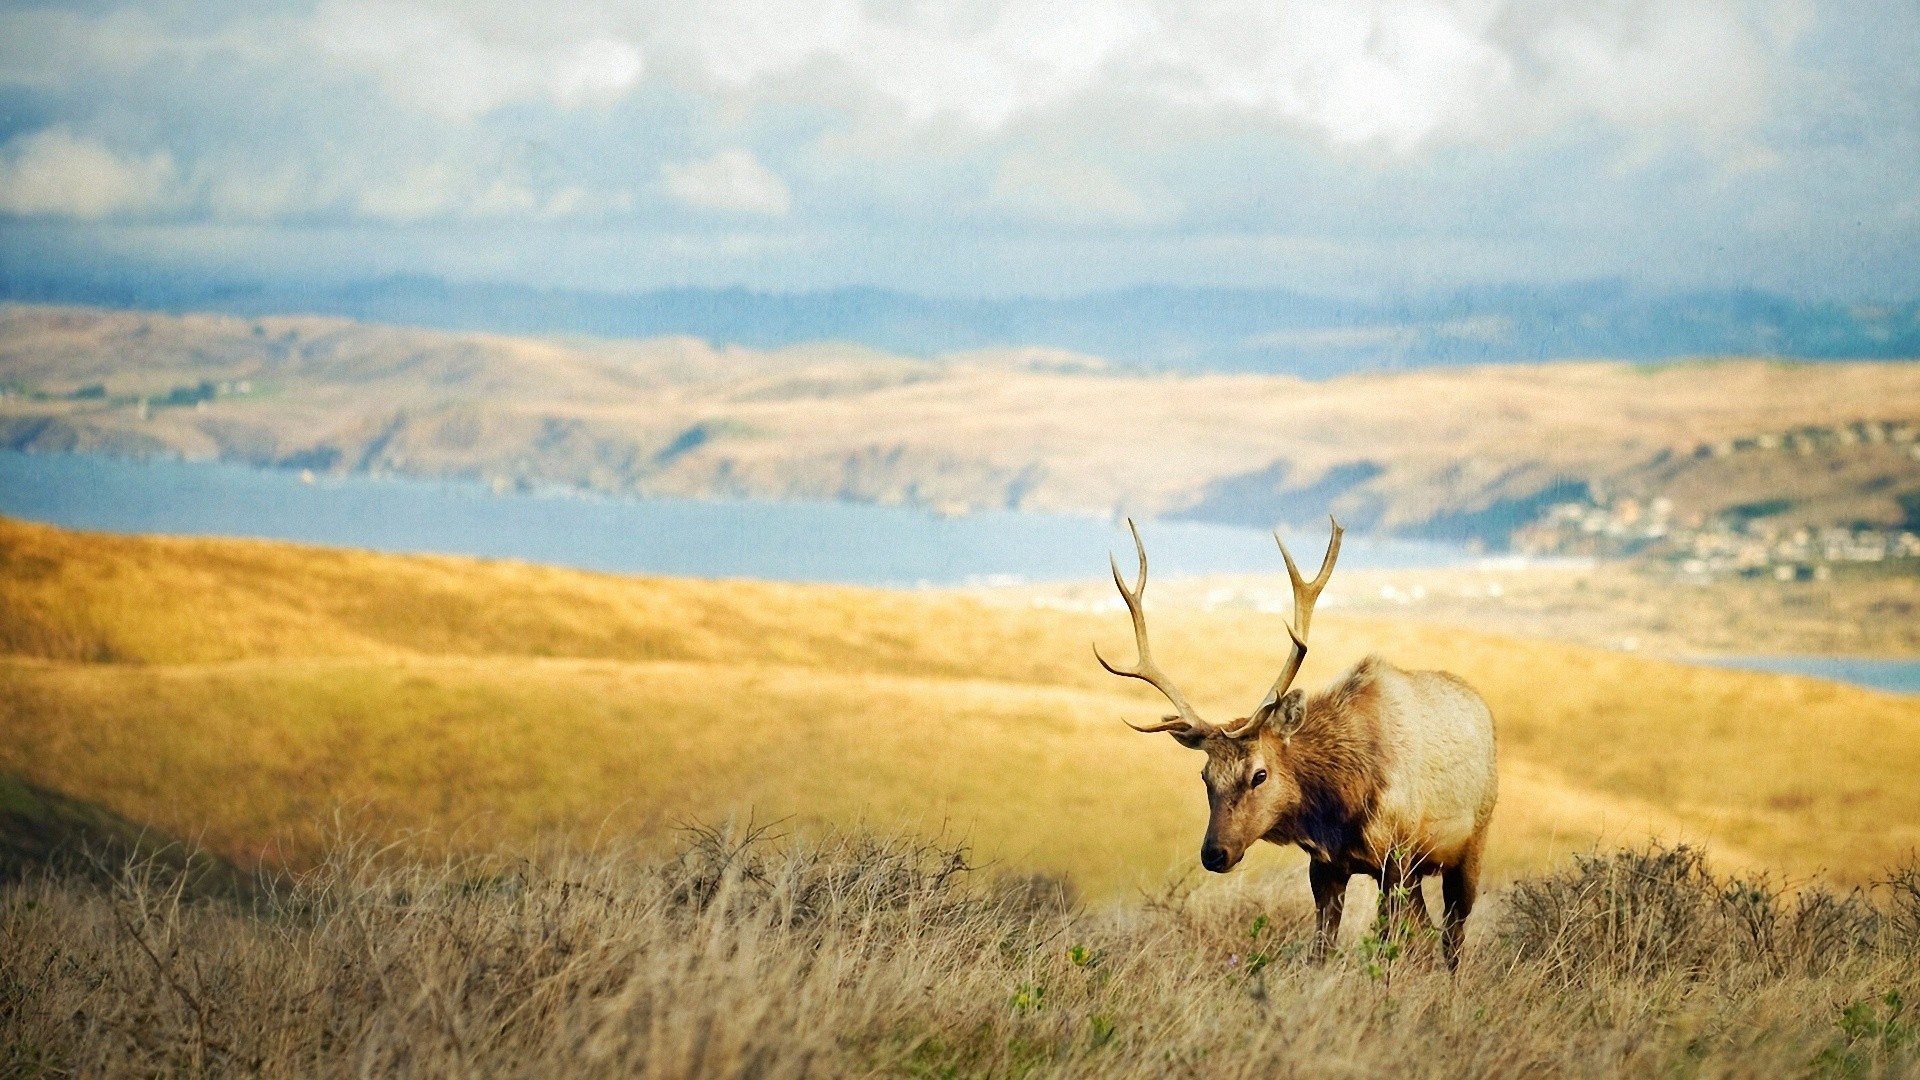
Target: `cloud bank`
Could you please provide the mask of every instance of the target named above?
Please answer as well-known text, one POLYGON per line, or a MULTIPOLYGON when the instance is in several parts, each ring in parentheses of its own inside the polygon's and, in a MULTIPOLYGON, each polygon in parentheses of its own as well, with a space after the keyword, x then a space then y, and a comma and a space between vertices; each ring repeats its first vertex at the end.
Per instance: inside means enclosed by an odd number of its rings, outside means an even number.
POLYGON ((1097 288, 1134 279, 1341 285, 1662 274, 1679 281, 1892 293, 1920 290, 1910 249, 1920 237, 1920 15, 1907 0, 1860 0, 1817 8, 1802 0, 737 0, 529 5, 492 0, 299 0, 271 7, 215 3, 148 6, 107 2, 0 10, 0 211, 15 229, 79 229, 94 250, 134 259, 173 242, 214 258, 206 230, 312 244, 315 272, 352 273, 341 229, 384 237, 410 266, 454 274, 495 272, 502 228, 532 262, 509 272, 610 288, 731 280, 778 288, 865 282, 993 290, 1097 288))
POLYGON ((52 215, 91 220, 163 207, 171 198, 176 171, 171 157, 165 150, 141 157, 119 155, 95 139, 79 137, 58 125, 11 139, 0 151, 0 211, 22 215, 52 215))
POLYGON ((661 168, 662 184, 672 197, 688 206, 761 215, 778 216, 786 214, 791 206, 787 186, 747 150, 730 148, 703 160, 666 163, 661 168))

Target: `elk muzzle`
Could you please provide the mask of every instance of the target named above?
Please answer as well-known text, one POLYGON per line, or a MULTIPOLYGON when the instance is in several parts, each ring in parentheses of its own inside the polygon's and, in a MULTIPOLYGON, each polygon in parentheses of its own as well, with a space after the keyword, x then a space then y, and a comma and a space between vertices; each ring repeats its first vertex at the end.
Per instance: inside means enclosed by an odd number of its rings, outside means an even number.
POLYGON ((1246 845, 1232 842, 1221 830, 1209 828, 1203 840, 1200 854, 1202 866, 1210 872, 1225 873, 1238 864, 1244 856, 1246 845))

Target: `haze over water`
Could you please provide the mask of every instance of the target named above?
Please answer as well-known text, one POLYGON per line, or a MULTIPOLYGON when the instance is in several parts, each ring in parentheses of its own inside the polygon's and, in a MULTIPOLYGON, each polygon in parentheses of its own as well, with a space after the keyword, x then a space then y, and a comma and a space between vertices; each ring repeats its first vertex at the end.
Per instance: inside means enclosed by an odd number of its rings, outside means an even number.
MULTIPOLYGON (((61 526, 102 531, 252 537, 401 552, 426 552, 510 558, 603 571, 879 585, 935 585, 1081 579, 1103 575, 1109 550, 1124 554, 1131 543, 1119 522, 1063 515, 991 512, 946 519, 916 509, 848 503, 623 499, 566 493, 495 495, 478 483, 328 476, 307 483, 294 471, 166 460, 128 461, 86 456, 0 453, 0 513, 61 526)), ((1270 536, 1261 530, 1186 522, 1144 523, 1158 575, 1279 571, 1281 564, 1270 536)), ((1342 565, 1381 568, 1460 565, 1473 558, 1464 548, 1441 544, 1353 537, 1346 542, 1342 565)), ((1303 547, 1316 548, 1325 537, 1301 538, 1303 547)))

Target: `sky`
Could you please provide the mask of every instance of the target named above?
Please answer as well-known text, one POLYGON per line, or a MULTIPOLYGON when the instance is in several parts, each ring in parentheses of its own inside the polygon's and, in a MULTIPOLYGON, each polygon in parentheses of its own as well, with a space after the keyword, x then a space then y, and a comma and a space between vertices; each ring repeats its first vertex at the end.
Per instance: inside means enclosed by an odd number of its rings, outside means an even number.
POLYGON ((801 291, 864 284, 941 296, 1067 295, 1143 283, 1288 288, 1329 295, 1616 279, 1656 288, 1751 288, 1855 304, 1920 295, 1920 5, 1910 0, 951 0, 656 0, 645 3, 88 1, 0 7, 0 256, 46 273, 182 272, 242 279, 340 281, 402 273, 618 292, 690 285, 801 291))

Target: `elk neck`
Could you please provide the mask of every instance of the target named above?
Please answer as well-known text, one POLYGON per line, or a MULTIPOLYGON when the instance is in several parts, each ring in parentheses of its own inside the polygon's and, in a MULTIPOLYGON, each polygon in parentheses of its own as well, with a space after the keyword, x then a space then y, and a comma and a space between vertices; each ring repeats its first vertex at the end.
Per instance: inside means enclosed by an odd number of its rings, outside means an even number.
MULTIPOLYGON (((1265 838, 1275 843, 1296 843, 1320 861, 1342 861, 1365 850, 1364 830, 1373 815, 1386 774, 1385 747, 1380 730, 1376 658, 1368 657, 1343 677, 1307 698, 1301 724, 1276 757, 1290 773, 1300 796, 1297 806, 1278 820, 1265 838)), ((1281 736, 1268 734, 1277 743, 1281 736)))

